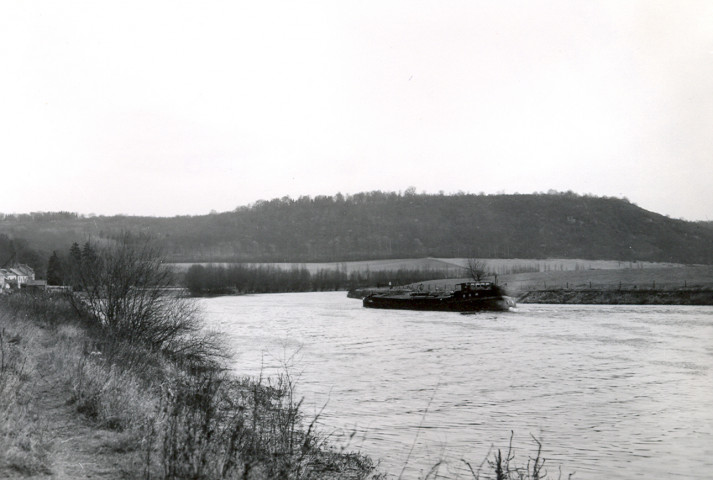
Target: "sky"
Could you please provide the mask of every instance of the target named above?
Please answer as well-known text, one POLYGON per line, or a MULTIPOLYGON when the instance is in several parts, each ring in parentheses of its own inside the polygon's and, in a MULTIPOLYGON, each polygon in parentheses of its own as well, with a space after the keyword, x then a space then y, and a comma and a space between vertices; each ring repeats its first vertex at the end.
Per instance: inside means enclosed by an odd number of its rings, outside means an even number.
POLYGON ((627 198, 644 209, 686 220, 713 220, 713 3, 707 0, 633 1, 369 1, 75 1, 5 0, 0 9, 0 212, 69 211, 81 213, 174 216, 226 211, 264 199, 384 191, 519 193, 562 191, 627 198))

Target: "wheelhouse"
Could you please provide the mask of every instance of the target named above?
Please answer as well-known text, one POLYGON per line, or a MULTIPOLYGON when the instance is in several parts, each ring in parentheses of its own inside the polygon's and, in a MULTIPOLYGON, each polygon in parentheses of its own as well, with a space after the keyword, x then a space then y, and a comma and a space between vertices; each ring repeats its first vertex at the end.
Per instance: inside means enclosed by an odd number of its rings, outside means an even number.
POLYGON ((493 286, 492 282, 467 282, 461 283, 456 285, 455 291, 466 292, 471 292, 483 290, 492 290, 493 286))

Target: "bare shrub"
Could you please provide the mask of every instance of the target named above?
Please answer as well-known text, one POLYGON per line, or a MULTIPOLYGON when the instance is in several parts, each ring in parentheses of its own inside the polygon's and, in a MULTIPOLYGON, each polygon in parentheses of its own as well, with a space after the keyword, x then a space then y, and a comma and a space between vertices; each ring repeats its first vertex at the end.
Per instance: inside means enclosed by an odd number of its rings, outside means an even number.
POLYGON ((202 332, 202 322, 198 314, 195 301, 185 296, 182 291, 175 288, 172 282, 172 273, 164 264, 164 258, 160 249, 150 237, 133 235, 126 233, 113 243, 99 246, 87 241, 81 254, 74 252, 73 276, 80 291, 71 296, 73 304, 78 311, 87 311, 114 337, 133 343, 140 342, 171 356, 196 362, 210 362, 221 356, 222 349, 216 337, 202 332))

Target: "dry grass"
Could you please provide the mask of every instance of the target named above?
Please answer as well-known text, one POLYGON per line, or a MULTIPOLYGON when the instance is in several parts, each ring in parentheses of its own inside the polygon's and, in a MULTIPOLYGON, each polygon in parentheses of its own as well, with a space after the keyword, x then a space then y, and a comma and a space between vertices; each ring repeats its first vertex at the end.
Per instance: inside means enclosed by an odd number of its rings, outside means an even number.
POLYGON ((75 466, 97 465, 93 473, 114 478, 220 478, 263 479, 378 478, 375 467, 367 457, 332 449, 301 414, 299 400, 294 397, 294 385, 288 376, 270 380, 237 379, 214 367, 218 360, 177 359, 106 334, 86 319, 72 317, 70 306, 63 298, 15 296, 0 298, 0 330, 2 334, 0 358, 0 476, 50 474, 72 478, 86 475, 75 466), (55 315, 34 317, 44 303, 55 315), (111 467, 100 467, 102 460, 111 467))
MULTIPOLYGON (((514 432, 511 432, 510 442, 507 450, 505 454, 499 449, 486 457, 479 466, 474 466, 465 459, 461 460, 466 466, 472 476, 473 480, 542 480, 550 478, 548 470, 546 466, 546 459, 543 455, 541 442, 533 436, 532 439, 536 445, 536 449, 534 457, 529 457, 525 463, 515 461, 516 458, 514 453, 513 442, 514 432)), ((558 469, 558 479, 562 479, 562 472, 558 469)), ((574 475, 574 473, 569 473, 566 478, 571 479, 574 475)))
POLYGON ((32 397, 31 385, 40 374, 33 352, 37 349, 38 328, 33 324, 27 322, 26 318, 19 316, 12 312, 0 311, 0 474, 3 470, 27 475, 49 472, 49 436, 47 430, 38 417, 34 415, 31 407, 32 397))

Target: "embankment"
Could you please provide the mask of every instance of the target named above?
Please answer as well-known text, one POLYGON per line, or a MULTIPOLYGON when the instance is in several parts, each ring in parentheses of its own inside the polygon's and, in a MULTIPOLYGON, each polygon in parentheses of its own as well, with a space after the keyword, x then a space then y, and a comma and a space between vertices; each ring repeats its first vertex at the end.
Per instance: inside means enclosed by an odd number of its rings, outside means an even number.
POLYGON ((684 289, 672 290, 638 289, 617 290, 613 289, 579 289, 575 290, 563 289, 543 289, 529 291, 519 296, 517 300, 518 303, 569 304, 594 304, 613 305, 618 304, 641 305, 713 305, 713 289, 684 289))
MULTIPOLYGON (((88 315, 76 311, 66 296, 16 294, 0 296, 0 478, 121 479, 129 478, 280 479, 284 480, 381 478, 370 458, 330 447, 326 437, 314 431, 315 420, 303 415, 290 375, 269 379, 234 378, 222 365, 224 350, 202 358, 177 354, 169 355, 138 340, 117 335, 88 315)), ((195 340, 207 341, 209 337, 191 337, 182 345, 195 347, 195 340)))

